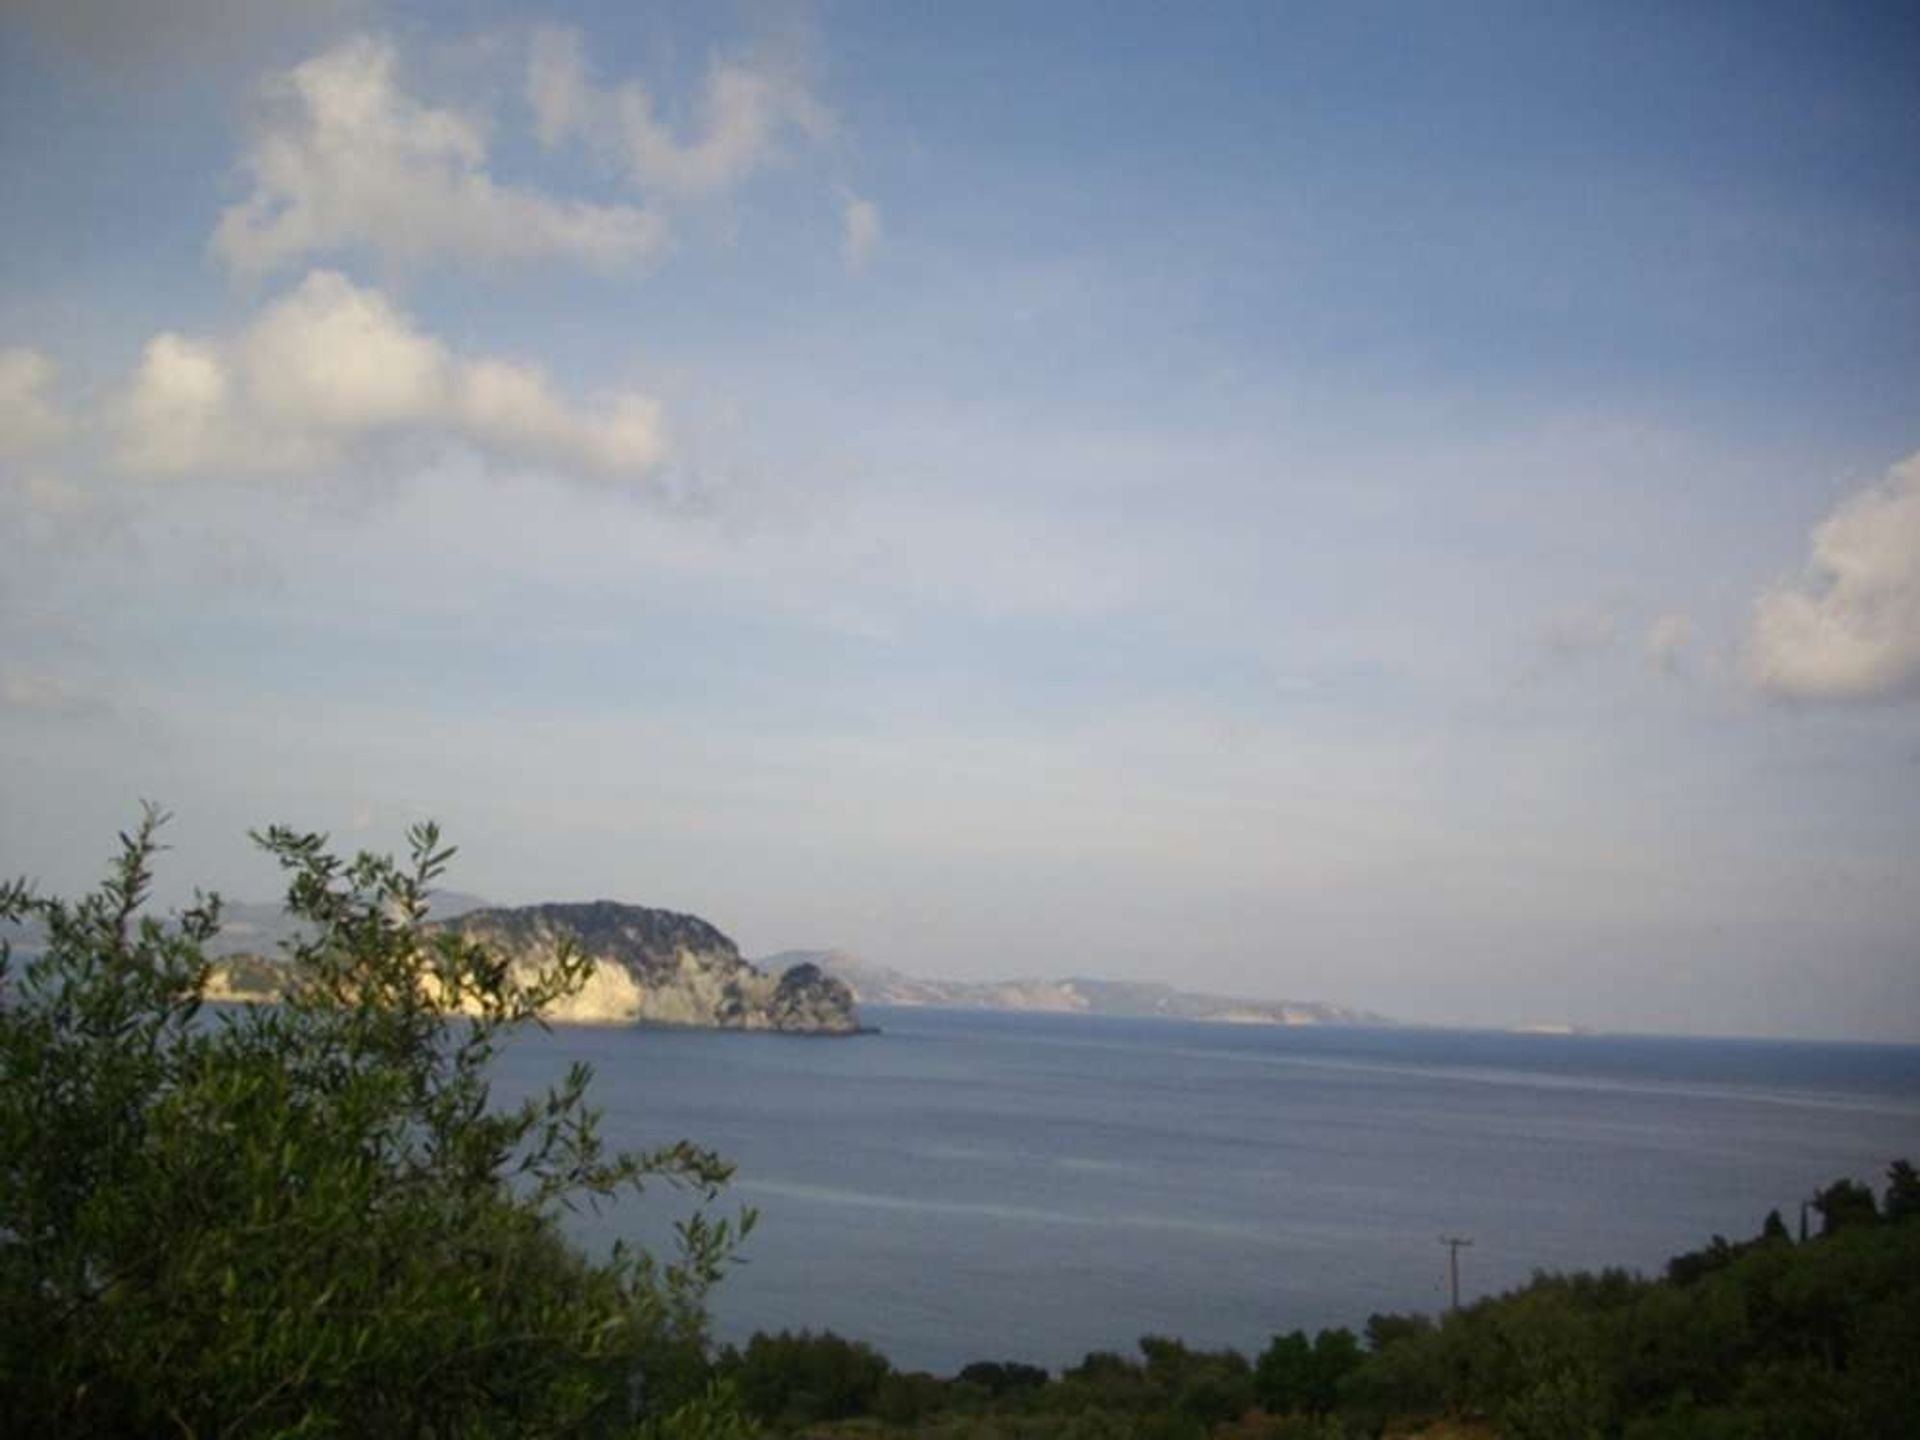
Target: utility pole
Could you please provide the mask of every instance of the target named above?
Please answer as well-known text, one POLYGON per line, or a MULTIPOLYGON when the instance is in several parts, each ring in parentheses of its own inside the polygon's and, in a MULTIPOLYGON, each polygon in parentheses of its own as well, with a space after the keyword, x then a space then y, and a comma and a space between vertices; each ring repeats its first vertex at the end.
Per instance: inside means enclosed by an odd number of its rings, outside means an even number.
POLYGON ((1471 1248, 1473 1242, 1471 1238, 1459 1237, 1441 1237, 1439 1242, 1449 1247, 1449 1269, 1451 1309, 1455 1311, 1459 1310, 1459 1284, 1458 1253, 1461 1248, 1471 1248))

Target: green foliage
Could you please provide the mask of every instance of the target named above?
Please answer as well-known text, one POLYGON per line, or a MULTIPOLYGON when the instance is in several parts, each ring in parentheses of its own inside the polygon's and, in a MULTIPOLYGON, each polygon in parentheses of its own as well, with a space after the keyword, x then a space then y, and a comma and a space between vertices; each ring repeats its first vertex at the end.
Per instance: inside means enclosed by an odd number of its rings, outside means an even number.
POLYGON ((1887 1174, 1888 1182, 1883 1211, 1886 1221, 1898 1223, 1920 1217, 1920 1174, 1909 1161, 1902 1159, 1891 1162, 1887 1174))
POLYGON ((664 1414, 648 1420, 638 1432, 636 1440, 757 1440, 762 1432, 745 1413, 733 1388, 723 1382, 712 1384, 703 1392, 664 1414))
POLYGON ((1535 1377, 1500 1407, 1501 1434, 1509 1440, 1599 1440, 1606 1431, 1610 1405, 1599 1374, 1593 1366, 1566 1362, 1535 1377))
POLYGON ((1351 1416, 1489 1416, 1507 1436, 1748 1437, 1892 1437, 1909 1435, 1920 1409, 1920 1227, 1876 1222, 1851 1181, 1823 1190, 1847 1217, 1825 1238, 1794 1246, 1769 1222, 1758 1240, 1734 1245, 1721 1240, 1683 1260, 1708 1257, 1710 1264, 1677 1264, 1664 1284, 1617 1273, 1537 1277, 1531 1285, 1447 1317, 1428 1333, 1398 1333, 1373 1353, 1342 1389, 1342 1412, 1351 1416))
POLYGON ((1275 1335, 1256 1363, 1256 1393, 1261 1407, 1273 1413, 1284 1414, 1309 1409, 1307 1398, 1313 1387, 1313 1345, 1304 1331, 1296 1329, 1283 1335, 1275 1335))
POLYGON ((959 1382, 980 1385, 995 1400, 1013 1392, 1036 1389, 1046 1384, 1050 1378, 1048 1372, 1040 1367, 1011 1361, 1007 1362, 974 1362, 962 1368, 956 1377, 959 1382))
POLYGON ((1367 1350, 1375 1355, 1399 1342, 1418 1338, 1430 1333, 1434 1322, 1427 1316, 1416 1314, 1385 1314, 1376 1312, 1368 1317, 1364 1330, 1364 1339, 1367 1350))
POLYGON ((747 1350, 788 1385, 758 1412, 795 1435, 840 1440, 1335 1440, 1425 1433, 1555 1440, 1906 1440, 1920 1411, 1920 1225, 1892 1222, 1907 1213, 1894 1199, 1913 1171, 1896 1161, 1880 1220, 1842 1225, 1831 1237, 1794 1245, 1773 1213, 1755 1240, 1706 1246, 1712 1263, 1683 1271, 1685 1282, 1646 1280, 1619 1269, 1536 1277, 1525 1287, 1441 1318, 1376 1314, 1366 1321, 1365 1344, 1344 1328, 1276 1335, 1252 1366, 1234 1351, 1201 1352, 1164 1336, 1143 1337, 1138 1358, 1096 1351, 1052 1381, 1035 1368, 993 1361, 969 1366, 952 1380, 887 1372, 872 1386, 845 1386, 833 1407, 781 1398, 830 1388, 809 1373, 885 1366, 871 1351, 830 1336, 760 1337, 747 1350))
POLYGON ((502 1041, 585 974, 577 955, 526 984, 481 946, 423 930, 429 887, 451 855, 431 825, 411 831, 411 860, 330 855, 322 837, 276 828, 257 838, 288 874, 288 907, 310 937, 291 947, 292 985, 282 1005, 203 1013, 204 945, 218 930, 218 901, 201 900, 166 925, 144 912, 162 817, 149 808, 99 891, 73 902, 38 897, 23 882, 0 888, 0 919, 37 922, 47 944, 24 966, 0 959, 0 1431, 11 1434, 354 1435, 635 1434, 732 1440, 729 1399, 706 1393, 704 1298, 751 1219, 685 1222, 680 1255, 666 1262, 625 1250, 592 1262, 562 1242, 557 1214, 661 1179, 712 1197, 729 1172, 715 1156, 683 1142, 646 1154, 611 1153, 601 1144, 582 1066, 551 1090, 510 1108, 491 1104, 487 1070, 502 1041))
POLYGON ((1821 1220, 1821 1237, 1831 1236, 1847 1229, 1873 1225, 1879 1218, 1874 1194, 1866 1185, 1843 1177, 1814 1196, 1813 1205, 1821 1220))
POLYGON ((1310 1341, 1300 1329, 1275 1337, 1258 1359, 1255 1372, 1255 1391, 1263 1408, 1275 1414, 1302 1413, 1313 1416, 1325 1415, 1337 1405, 1342 1384, 1364 1359, 1360 1341, 1350 1330, 1322 1330, 1310 1341))
POLYGON ((1145 1360, 1144 1375, 1151 1409, 1168 1411, 1184 1420, 1206 1428, 1241 1415, 1253 1406, 1255 1393, 1252 1369, 1244 1357, 1231 1350, 1215 1352, 1194 1351, 1179 1341, 1159 1336, 1145 1336, 1138 1343, 1145 1360))
POLYGON ((774 1335, 756 1333, 741 1352, 730 1347, 721 1357, 718 1368, 731 1380, 750 1413, 770 1423, 788 1427, 872 1413, 892 1365, 872 1347, 831 1333, 784 1332, 774 1335))
POLYGON ((805 1433, 1019 1440, 1074 1436, 1103 1440, 1206 1436, 1213 1440, 1317 1440, 1423 1432, 1504 1436, 1514 1440, 1693 1440, 1894 1439, 1911 1435, 1920 1412, 1920 1225, 1894 1223, 1913 1169, 1899 1161, 1888 1171, 1888 1199, 1872 1221, 1844 1186, 1827 1187, 1854 1216, 1828 1237, 1796 1246, 1774 1212, 1751 1242, 1716 1240, 1662 1282, 1619 1271, 1536 1276, 1530 1285, 1441 1318, 1374 1314, 1365 1325, 1366 1347, 1348 1330, 1277 1334, 1252 1367, 1232 1352, 1199 1352, 1165 1336, 1142 1339, 1139 1359, 1098 1351, 1045 1386, 992 1390, 1001 1366, 969 1367, 964 1383, 922 1380, 910 1406, 888 1411, 868 1429, 805 1433))
POLYGON ((953 1407, 948 1383, 923 1372, 891 1372, 883 1379, 875 1396, 873 1413, 881 1419, 895 1425, 912 1425, 927 1417, 953 1407))

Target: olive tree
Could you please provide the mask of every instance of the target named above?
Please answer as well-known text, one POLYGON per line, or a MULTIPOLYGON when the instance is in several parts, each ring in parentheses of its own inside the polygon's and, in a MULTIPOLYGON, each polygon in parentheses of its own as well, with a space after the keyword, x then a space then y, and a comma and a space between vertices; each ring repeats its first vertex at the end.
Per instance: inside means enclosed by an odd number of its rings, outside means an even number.
POLYGON ((683 1221, 677 1253, 666 1259, 623 1247, 596 1259, 572 1249, 559 1230, 560 1213, 662 1180, 712 1200, 730 1171, 718 1157, 685 1141, 645 1153, 615 1152, 602 1143, 582 1066, 534 1098, 503 1106, 489 1094, 489 1064, 504 1041, 585 976, 576 953, 529 981, 481 945, 427 927, 429 889, 451 856, 432 824, 410 830, 408 858, 334 856, 323 837, 276 828, 254 837, 282 865, 303 938, 288 944, 289 985, 282 1004, 235 1009, 202 1007, 220 905, 207 896, 165 921, 147 910, 161 814, 149 807, 98 890, 75 901, 41 897, 24 881, 0 886, 0 918, 38 931, 39 953, 18 960, 0 947, 0 1432, 13 1434, 282 1435, 741 1434, 725 1396, 706 1396, 704 1298, 751 1219, 683 1221))

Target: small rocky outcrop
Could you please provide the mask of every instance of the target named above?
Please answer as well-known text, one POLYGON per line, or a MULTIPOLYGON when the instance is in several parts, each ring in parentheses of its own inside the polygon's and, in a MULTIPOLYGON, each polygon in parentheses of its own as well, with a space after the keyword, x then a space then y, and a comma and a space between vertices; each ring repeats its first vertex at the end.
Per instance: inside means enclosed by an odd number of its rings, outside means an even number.
POLYGON ((857 1023, 852 989, 814 964, 800 963, 789 968, 779 977, 769 1008, 773 1029, 799 1031, 839 1031, 857 1023))

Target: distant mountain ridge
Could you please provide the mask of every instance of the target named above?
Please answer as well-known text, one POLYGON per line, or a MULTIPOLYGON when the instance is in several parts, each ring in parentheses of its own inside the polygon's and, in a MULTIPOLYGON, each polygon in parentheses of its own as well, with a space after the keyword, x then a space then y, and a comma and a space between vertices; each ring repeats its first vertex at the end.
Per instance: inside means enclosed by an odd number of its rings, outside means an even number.
POLYGON ((1395 1022, 1372 1012, 1315 1001, 1257 1000, 1184 991, 1162 983, 1118 981, 1084 977, 998 981, 963 981, 924 979, 835 950, 791 950, 763 958, 759 963, 771 968, 806 962, 850 985, 856 1001, 863 1004, 1178 1019, 1216 1023, 1295 1026, 1334 1025, 1389 1025, 1395 1022))

